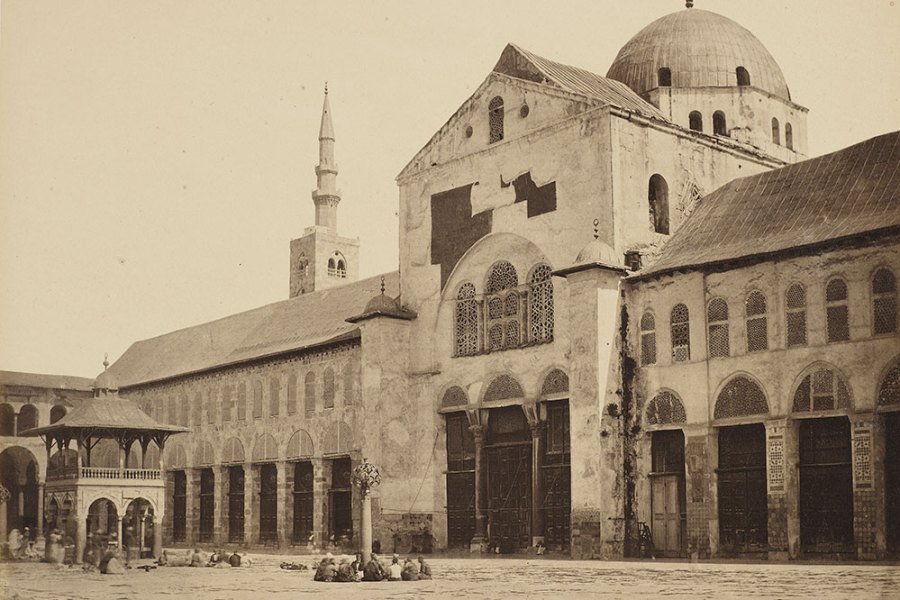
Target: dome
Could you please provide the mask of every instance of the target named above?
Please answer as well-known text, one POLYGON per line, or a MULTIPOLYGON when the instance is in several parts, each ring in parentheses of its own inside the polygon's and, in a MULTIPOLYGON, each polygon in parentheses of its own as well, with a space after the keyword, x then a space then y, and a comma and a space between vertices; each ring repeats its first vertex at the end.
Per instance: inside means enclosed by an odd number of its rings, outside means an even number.
POLYGON ((579 253, 576 258, 575 265, 579 265, 599 263, 613 267, 624 268, 622 262, 618 257, 612 247, 599 239, 592 239, 579 253))
POLYGON ((622 47, 607 73, 607 77, 623 82, 640 95, 658 87, 659 69, 666 68, 670 69, 672 87, 734 87, 738 85, 737 72, 739 67, 745 69, 751 86, 761 89, 785 100, 790 100, 789 89, 780 68, 766 48, 751 32, 728 18, 712 12, 690 8, 660 18, 646 26, 622 47))
POLYGON ((371 299, 367 304, 364 310, 364 314, 381 314, 392 315, 402 312, 396 301, 382 292, 371 299))

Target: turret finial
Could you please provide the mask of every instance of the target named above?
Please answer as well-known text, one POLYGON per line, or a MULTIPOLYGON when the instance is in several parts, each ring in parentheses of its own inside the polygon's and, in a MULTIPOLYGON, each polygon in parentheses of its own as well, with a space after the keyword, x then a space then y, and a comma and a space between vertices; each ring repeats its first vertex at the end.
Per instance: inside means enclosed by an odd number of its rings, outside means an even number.
POLYGON ((688 9, 692 8, 694 4, 693 0, 686 0, 685 5, 688 9))
POLYGON ((380 290, 381 288, 381 294, 384 295, 386 287, 385 284, 385 279, 383 275, 381 278, 380 290))
POLYGON ((104 367, 104 371, 106 371, 109 365, 108 357, 108 353, 105 353, 104 355, 104 359, 103 363, 102 363, 104 367))
POLYGON ((598 240, 600 236, 599 231, 599 224, 600 222, 598 218, 593 219, 594 231, 594 238, 598 240))

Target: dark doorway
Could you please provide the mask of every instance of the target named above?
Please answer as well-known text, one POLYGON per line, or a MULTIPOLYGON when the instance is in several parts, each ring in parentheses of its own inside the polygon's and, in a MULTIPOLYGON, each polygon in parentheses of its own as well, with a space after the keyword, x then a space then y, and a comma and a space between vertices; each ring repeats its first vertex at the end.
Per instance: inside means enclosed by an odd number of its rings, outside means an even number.
POLYGON ((467 416, 465 412, 446 414, 447 444, 447 470, 446 477, 448 532, 448 546, 452 548, 468 547, 474 534, 475 522, 475 455, 474 436, 470 430, 467 416))
POLYGON ((18 446, 12 446, 0 453, 0 484, 10 492, 10 500, 3 504, 1 509, 6 511, 7 532, 15 528, 22 532, 25 527, 29 527, 31 531, 35 531, 38 517, 37 494, 38 490, 37 471, 37 463, 30 451, 18 446))
POLYGON ((766 452, 766 433, 763 423, 743 426, 719 428, 719 448, 718 491, 720 548, 722 553, 731 554, 762 553, 768 549, 767 511, 766 452))
POLYGON ((686 554, 686 538, 685 534, 686 514, 686 497, 684 451, 685 442, 682 430, 653 431, 651 442, 652 469, 650 474, 651 488, 651 534, 655 551, 662 556, 681 556, 686 554))
POLYGON ((261 543, 273 543, 277 542, 277 466, 271 463, 259 465, 259 537, 261 543))
POLYGON ((885 456, 884 460, 885 472, 887 543, 888 551, 894 553, 900 553, 900 412, 892 412, 885 415, 885 456))
POLYGON ((803 420, 800 426, 800 535, 801 551, 811 553, 849 553, 853 551, 853 507, 850 422, 846 417, 803 420))
POLYGON ((186 541, 186 522, 187 480, 185 471, 173 471, 173 541, 182 542, 186 541))
POLYGON ((306 461, 294 463, 293 512, 293 528, 292 539, 295 544, 304 544, 308 542, 313 530, 313 520, 314 498, 313 485, 314 481, 313 466, 311 462, 306 461))
POLYGON ((213 542, 214 528, 215 494, 215 483, 214 474, 211 468, 201 469, 200 478, 199 542, 213 542))
POLYGON ((242 466, 232 466, 228 468, 229 485, 228 490, 228 541, 234 543, 240 543, 244 541, 244 512, 245 474, 242 466))
POLYGON ((491 410, 489 419, 488 444, 486 448, 486 463, 488 534, 490 543, 502 552, 511 552, 529 547, 531 542, 531 504, 532 447, 530 429, 520 405, 491 410))
POLYGON ((571 511, 570 439, 569 404, 567 400, 548 402, 546 406, 547 414, 543 462, 541 466, 544 493, 543 504, 545 529, 544 533, 545 545, 550 550, 567 551, 570 545, 571 511))
POLYGON ((343 457, 332 460, 332 473, 331 486, 329 490, 329 536, 333 538, 336 543, 341 544, 349 543, 352 539, 352 504, 351 461, 349 457, 343 457))

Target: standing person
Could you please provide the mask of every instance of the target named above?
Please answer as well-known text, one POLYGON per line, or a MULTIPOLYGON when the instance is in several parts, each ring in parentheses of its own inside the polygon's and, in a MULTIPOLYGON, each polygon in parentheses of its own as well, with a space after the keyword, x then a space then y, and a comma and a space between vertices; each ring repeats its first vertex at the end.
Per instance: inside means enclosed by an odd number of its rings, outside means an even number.
POLYGON ((135 553, 138 549, 137 546, 137 542, 133 526, 127 526, 123 535, 123 541, 125 548, 125 567, 129 569, 133 559, 140 555, 135 553))
POLYGON ((429 566, 421 555, 418 556, 419 568, 419 579, 432 579, 432 574, 430 566, 429 566))

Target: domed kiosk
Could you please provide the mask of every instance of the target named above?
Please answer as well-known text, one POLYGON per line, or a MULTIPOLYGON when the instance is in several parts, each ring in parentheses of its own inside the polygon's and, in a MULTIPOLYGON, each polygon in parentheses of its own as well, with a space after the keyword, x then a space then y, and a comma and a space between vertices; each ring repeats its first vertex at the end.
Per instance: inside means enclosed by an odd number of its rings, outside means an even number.
POLYGON ((763 44, 747 29, 726 17, 709 11, 692 8, 694 2, 687 2, 687 8, 660 18, 646 26, 622 47, 606 76, 624 83, 677 124, 701 133, 730 137, 758 148, 788 163, 804 158, 806 151, 806 108, 792 102, 788 85, 778 64, 763 44))

